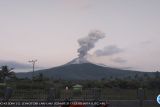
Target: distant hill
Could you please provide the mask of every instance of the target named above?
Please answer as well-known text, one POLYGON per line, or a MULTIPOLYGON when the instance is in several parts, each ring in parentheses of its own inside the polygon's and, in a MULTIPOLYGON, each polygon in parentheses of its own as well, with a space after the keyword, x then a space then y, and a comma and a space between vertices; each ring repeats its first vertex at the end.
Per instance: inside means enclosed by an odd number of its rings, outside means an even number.
MULTIPOLYGON (((112 77, 110 76, 119 78, 131 76, 132 77, 136 75, 136 74, 141 75, 142 75, 146 72, 135 71, 127 70, 118 69, 114 68, 106 67, 101 66, 90 63, 83 63, 79 64, 68 64, 52 68, 48 69, 46 69, 35 71, 35 73, 33 74, 38 75, 40 73, 41 73, 45 76, 51 78, 57 79, 74 80, 99 80, 103 78, 109 78, 112 77)), ((21 78, 28 77, 30 78, 32 76, 32 72, 29 72, 25 73, 17 73, 17 76, 21 78)))

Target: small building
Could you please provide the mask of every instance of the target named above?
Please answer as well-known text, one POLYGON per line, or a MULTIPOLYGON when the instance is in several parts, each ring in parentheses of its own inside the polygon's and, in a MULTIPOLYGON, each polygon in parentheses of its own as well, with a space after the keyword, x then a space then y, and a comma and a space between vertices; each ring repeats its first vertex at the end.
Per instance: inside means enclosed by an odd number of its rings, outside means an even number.
POLYGON ((77 91, 81 91, 83 87, 82 85, 78 84, 77 84, 73 86, 73 90, 77 91))

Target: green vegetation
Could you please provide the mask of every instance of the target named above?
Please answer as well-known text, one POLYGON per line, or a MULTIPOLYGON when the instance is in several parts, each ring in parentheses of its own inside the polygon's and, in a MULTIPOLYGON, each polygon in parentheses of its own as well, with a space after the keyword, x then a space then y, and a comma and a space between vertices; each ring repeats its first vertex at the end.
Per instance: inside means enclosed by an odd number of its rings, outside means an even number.
POLYGON ((144 90, 144 99, 155 99, 155 97, 159 94, 160 86, 160 78, 155 77, 151 78, 146 77, 140 78, 130 79, 132 78, 125 79, 127 78, 121 79, 112 79, 92 80, 86 80, 76 81, 66 80, 56 79, 58 80, 53 79, 49 79, 44 77, 43 74, 39 74, 38 76, 34 77, 34 80, 29 79, 27 78, 23 79, 19 79, 17 78, 13 80, 14 79, 7 80, 7 85, 14 88, 15 92, 14 94, 14 98, 19 98, 21 92, 21 97, 28 98, 46 98, 47 94, 47 90, 49 90, 49 88, 54 88, 59 90, 61 94, 62 95, 59 95, 63 97, 65 93, 64 92, 66 85, 69 89, 69 90, 68 96, 74 96, 71 94, 74 94, 73 90, 73 86, 76 84, 80 84, 84 87, 83 88, 82 96, 79 97, 84 97, 84 94, 88 92, 87 91, 88 89, 99 88, 101 89, 101 94, 104 99, 129 99, 137 99, 138 97, 137 92, 140 87, 142 87, 144 90), (31 96, 34 94, 34 97, 31 96))
POLYGON ((11 70, 13 70, 13 68, 9 69, 8 66, 2 66, 0 72, 0 80, 1 82, 5 82, 6 77, 13 78, 15 77, 15 73, 11 70))
POLYGON ((79 84, 83 86, 82 90, 81 95, 77 96, 82 98, 87 96, 89 99, 89 94, 94 94, 88 89, 92 89, 96 88, 100 89, 101 97, 104 99, 109 99, 107 100, 116 99, 121 99, 119 100, 126 99, 135 99, 139 98, 137 93, 139 88, 143 88, 144 92, 144 99, 155 99, 158 94, 159 94, 160 88, 160 74, 158 71, 154 73, 154 76, 149 76, 148 74, 140 75, 136 74, 135 76, 130 77, 130 76, 122 78, 114 78, 112 77, 108 78, 104 78, 100 80, 66 80, 50 78, 45 77, 41 72, 32 79, 28 78, 16 78, 14 75, 13 71, 7 67, 5 66, 6 67, 2 67, 2 69, 0 72, 0 78, 2 82, 0 85, 1 89, 1 96, 3 95, 2 92, 3 88, 7 87, 11 87, 14 89, 14 93, 12 97, 17 99, 18 98, 22 99, 23 98, 36 98, 43 99, 47 97, 50 88, 53 88, 57 90, 56 92, 60 94, 57 96, 64 97, 67 95, 69 97, 74 97, 74 93, 73 88, 74 85, 79 84), (68 89, 67 94, 65 90, 65 89, 67 85, 68 89), (7 77, 12 77, 10 78, 5 78, 7 77))

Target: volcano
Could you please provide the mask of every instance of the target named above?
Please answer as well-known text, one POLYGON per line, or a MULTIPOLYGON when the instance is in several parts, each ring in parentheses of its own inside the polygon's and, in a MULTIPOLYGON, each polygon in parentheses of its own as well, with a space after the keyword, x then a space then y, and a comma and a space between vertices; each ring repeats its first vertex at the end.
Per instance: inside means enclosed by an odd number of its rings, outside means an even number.
POLYGON ((67 63, 67 65, 74 64, 79 64, 88 63, 92 63, 85 58, 78 58, 80 57, 76 58, 67 63))
MULTIPOLYGON (((61 66, 51 68, 47 69, 39 70, 34 72, 36 73, 33 74, 38 75, 40 73, 42 73, 45 77, 57 79, 72 80, 100 80, 100 79, 113 77, 117 78, 121 78, 131 76, 133 77, 134 75, 138 74, 142 75, 144 72, 135 71, 119 69, 117 68, 106 67, 95 64, 83 59, 81 60, 77 58, 76 58, 71 61, 61 66)), ((17 76, 21 78, 25 78, 26 77, 31 78, 32 76, 32 72, 28 72, 26 73, 17 73, 17 76)))
MULTIPOLYGON (((34 75, 39 75, 37 74, 41 73, 46 77, 57 79, 72 80, 100 80, 100 79, 113 77, 120 78, 130 76, 134 76, 137 74, 142 74, 142 72, 136 71, 125 70, 116 68, 107 67, 101 64, 102 65, 91 63, 91 62, 87 60, 86 56, 87 56, 89 51, 95 47, 95 45, 97 42, 105 37, 105 33, 102 32, 98 30, 94 30, 96 31, 91 31, 88 35, 82 38, 78 39, 78 43, 80 47, 77 50, 78 54, 78 58, 76 58, 65 64, 61 66, 56 67, 47 69, 39 70, 34 73, 34 75)), ((32 77, 32 72, 29 72, 25 73, 17 73, 17 76, 23 78, 27 77, 30 78, 32 77)))

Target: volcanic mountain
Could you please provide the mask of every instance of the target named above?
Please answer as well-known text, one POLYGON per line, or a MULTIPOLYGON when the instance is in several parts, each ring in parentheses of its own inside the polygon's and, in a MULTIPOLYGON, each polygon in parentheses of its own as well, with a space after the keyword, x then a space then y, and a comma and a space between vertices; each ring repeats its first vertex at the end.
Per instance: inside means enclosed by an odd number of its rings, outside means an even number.
MULTIPOLYGON (((79 47, 77 51, 78 53, 78 58, 76 58, 69 62, 61 66, 56 67, 47 69, 39 70, 34 73, 34 75, 39 75, 37 74, 41 73, 45 76, 51 78, 58 79, 77 80, 97 80, 105 78, 116 77, 120 78, 123 77, 134 76, 137 74, 143 74, 144 72, 133 71, 120 69, 108 67, 97 64, 92 63, 88 61, 85 57, 87 56, 89 51, 95 47, 95 45, 97 42, 105 37, 105 33, 102 32, 98 30, 93 30, 95 31, 92 31, 86 36, 82 38, 78 39, 78 43, 80 47, 79 47)), ((20 77, 32 77, 32 72, 29 72, 25 73, 17 73, 17 76, 20 77)))
MULTIPOLYGON (((98 65, 97 65, 86 60, 81 60, 77 58, 73 60, 64 65, 52 68, 46 69, 35 71, 34 75, 39 75, 37 74, 41 73, 46 77, 57 79, 72 80, 99 80, 104 78, 117 77, 122 78, 120 77, 136 76, 134 75, 138 74, 142 75, 143 73, 143 72, 127 70, 118 69, 116 68, 106 67, 98 65)), ((17 76, 22 78, 29 77, 29 78, 32 77, 32 72, 29 72, 25 73, 17 73, 17 76)))

